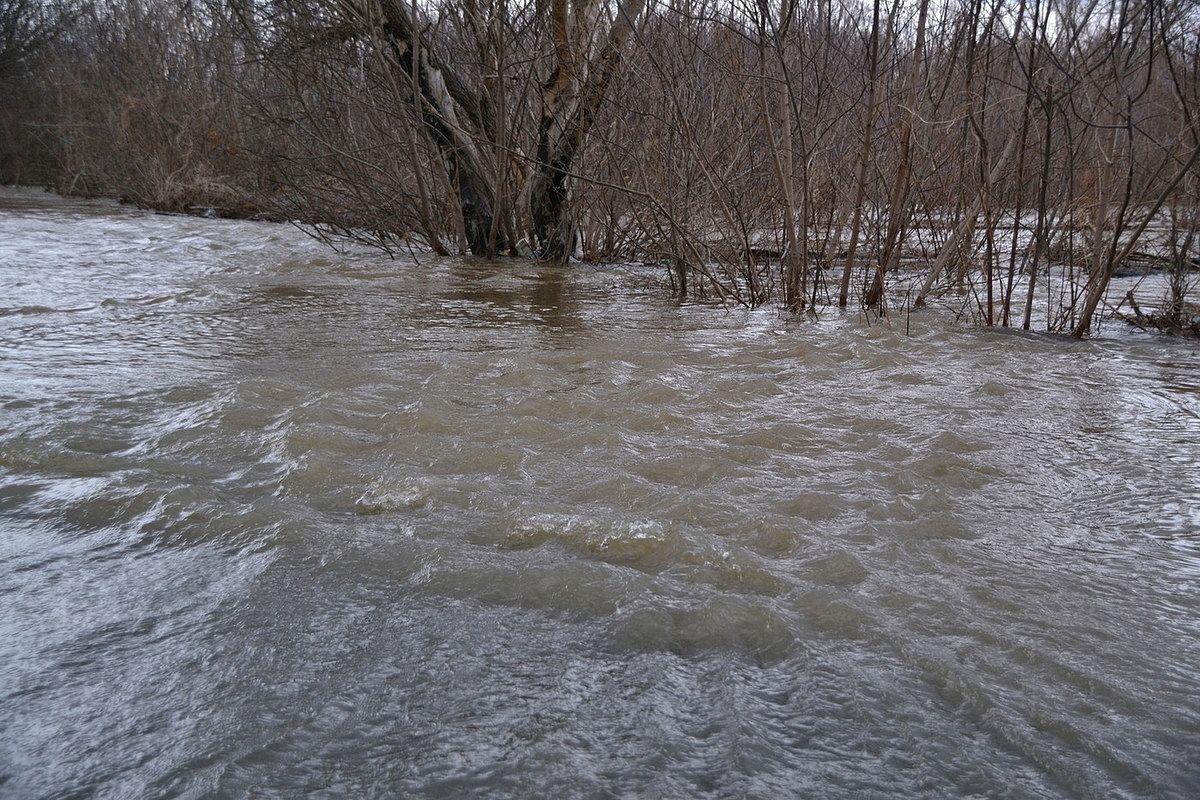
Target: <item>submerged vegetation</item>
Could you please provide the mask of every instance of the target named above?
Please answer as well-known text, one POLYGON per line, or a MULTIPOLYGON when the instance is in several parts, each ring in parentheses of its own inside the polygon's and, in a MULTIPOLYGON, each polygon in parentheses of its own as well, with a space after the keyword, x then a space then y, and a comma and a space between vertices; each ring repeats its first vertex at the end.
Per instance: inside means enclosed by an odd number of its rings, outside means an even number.
POLYGON ((1086 336, 1108 310, 1143 327, 1194 333, 1200 194, 1200 12, 1191 0, 873 0, 532 0, 0 0, 0 181, 49 184, 62 193, 116 196, 149 208, 298 220, 326 236, 355 238, 389 249, 418 246, 438 252, 644 262, 663 266, 676 292, 752 307, 776 300, 796 310, 857 304, 881 314, 924 305, 954 288, 959 308, 984 324, 1031 328, 1040 302, 1039 327, 1086 336), (1145 286, 1113 290, 1112 279, 1131 272, 1161 275, 1145 286))

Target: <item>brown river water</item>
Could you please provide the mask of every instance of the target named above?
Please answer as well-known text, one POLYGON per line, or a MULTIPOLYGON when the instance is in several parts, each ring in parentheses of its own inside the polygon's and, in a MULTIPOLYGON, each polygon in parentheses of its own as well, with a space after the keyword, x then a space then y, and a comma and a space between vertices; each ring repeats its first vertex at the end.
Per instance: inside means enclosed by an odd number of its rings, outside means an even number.
POLYGON ((0 189, 0 797, 875 798, 1196 798, 1200 793, 1200 355, 1196 343, 1129 333, 1087 341, 980 330, 930 312, 893 327, 827 312, 818 321, 673 303, 664 291, 621 270, 333 252, 290 226, 153 215, 107 203, 0 189))

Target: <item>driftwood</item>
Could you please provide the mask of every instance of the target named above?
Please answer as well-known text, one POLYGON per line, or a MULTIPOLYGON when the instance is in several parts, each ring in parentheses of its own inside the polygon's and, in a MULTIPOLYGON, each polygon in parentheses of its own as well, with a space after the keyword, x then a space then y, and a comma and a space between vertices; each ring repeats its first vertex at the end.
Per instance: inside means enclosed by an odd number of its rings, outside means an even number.
POLYGON ((1121 305, 1128 303, 1133 314, 1129 315, 1122 313, 1119 306, 1114 311, 1119 318, 1143 331, 1154 330, 1173 335, 1200 338, 1200 306, 1189 304, 1180 309, 1148 313, 1144 312, 1137 303, 1131 289, 1126 295, 1121 305))

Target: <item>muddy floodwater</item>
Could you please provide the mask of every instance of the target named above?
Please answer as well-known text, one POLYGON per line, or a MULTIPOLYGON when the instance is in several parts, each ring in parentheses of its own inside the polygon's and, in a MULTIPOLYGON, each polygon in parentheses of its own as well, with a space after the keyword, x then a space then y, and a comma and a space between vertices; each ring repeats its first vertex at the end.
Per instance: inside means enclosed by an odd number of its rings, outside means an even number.
POLYGON ((1195 343, 1117 331, 1090 342, 981 330, 932 312, 890 327, 828 312, 818 320, 673 304, 663 291, 622 270, 332 252, 291 226, 154 215, 107 203, 0 190, 0 796, 7 798, 277 797, 700 798, 1195 798, 1200 792, 1200 350, 1195 343))

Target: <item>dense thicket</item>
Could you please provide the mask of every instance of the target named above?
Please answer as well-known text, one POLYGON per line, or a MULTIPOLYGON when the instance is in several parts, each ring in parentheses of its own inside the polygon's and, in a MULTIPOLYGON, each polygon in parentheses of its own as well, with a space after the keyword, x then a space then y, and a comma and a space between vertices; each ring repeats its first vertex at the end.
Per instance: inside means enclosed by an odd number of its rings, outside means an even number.
POLYGON ((678 290, 754 307, 775 298, 796 309, 853 302, 877 309, 923 304, 950 285, 966 290, 970 307, 985 324, 1030 326, 1035 296, 1047 300, 1047 327, 1088 333, 1117 273, 1136 260, 1164 269, 1171 292, 1154 319, 1169 327, 1188 327, 1196 313, 1187 300, 1200 223, 1200 12, 1194 0, 770 0, 420 0, 0 0, 0 179, 46 182, 65 192, 118 196, 149 207, 291 218, 393 249, 417 242, 438 251, 661 262, 678 290), (888 276, 922 269, 900 298, 888 276))

